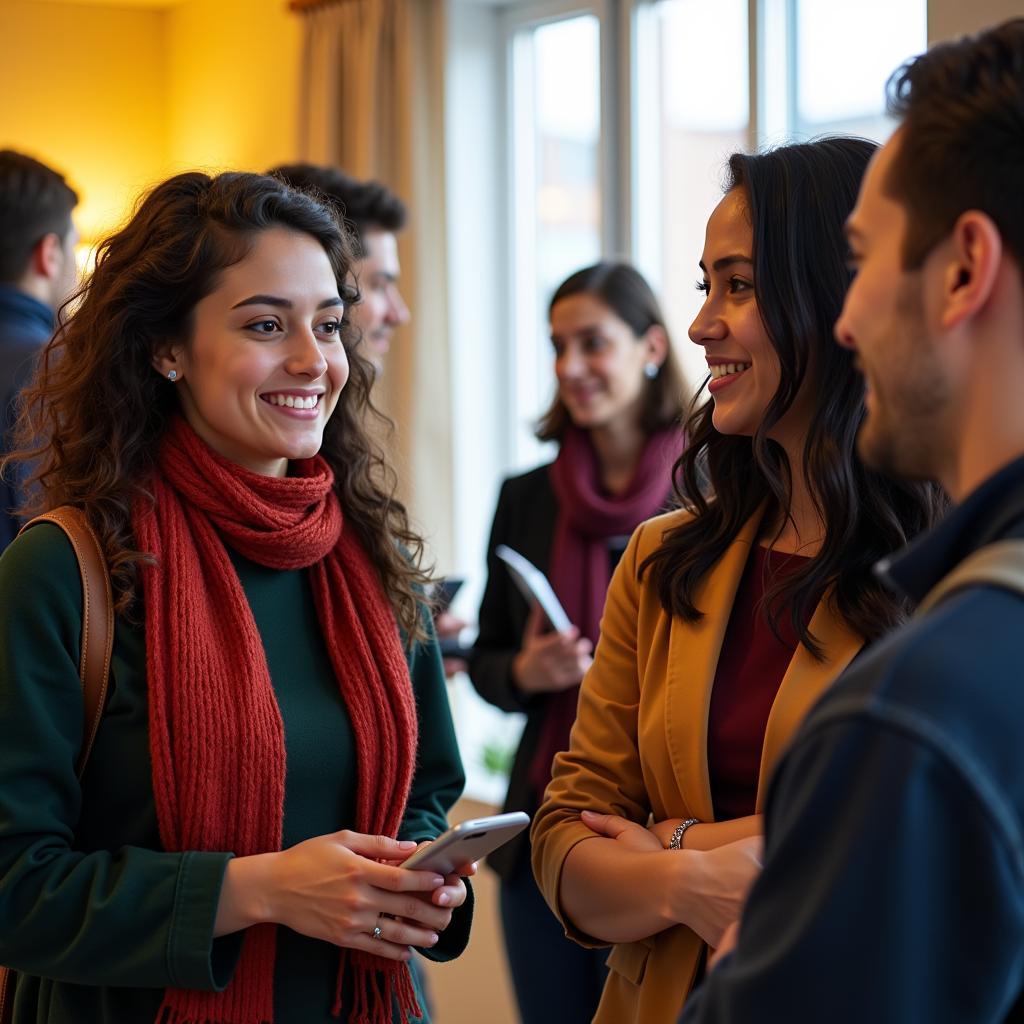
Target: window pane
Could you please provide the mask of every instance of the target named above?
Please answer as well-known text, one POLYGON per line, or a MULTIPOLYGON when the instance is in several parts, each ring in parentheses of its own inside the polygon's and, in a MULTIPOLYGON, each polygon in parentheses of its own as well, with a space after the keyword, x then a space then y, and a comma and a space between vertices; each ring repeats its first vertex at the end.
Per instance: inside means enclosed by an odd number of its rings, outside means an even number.
POLYGON ((544 452, 532 435, 535 422, 554 396, 554 379, 546 313, 548 301, 558 284, 572 272, 601 258, 600 176, 600 21, 589 13, 524 29, 515 44, 514 83, 517 108, 513 142, 516 171, 516 220, 515 397, 514 410, 516 425, 514 460, 519 466, 536 462, 544 452))
POLYGON ((660 104, 660 116, 651 126, 657 138, 640 141, 638 153, 639 215, 644 218, 643 205, 654 203, 645 219, 655 225, 647 245, 640 243, 639 260, 658 288, 674 342, 692 383, 697 385, 707 373, 702 350, 690 343, 686 333, 703 299, 695 288, 708 216, 721 197, 725 161, 733 151, 747 149, 749 125, 748 0, 716 0, 712 18, 706 0, 661 0, 655 5, 653 22, 639 36, 637 76, 654 75, 640 91, 641 102, 660 104))
POLYGON ((600 257, 599 171, 600 99, 598 18, 588 15, 546 25, 535 29, 535 79, 537 142, 538 285, 545 300, 566 275, 600 257))
POLYGON ((804 137, 836 130, 883 140, 891 133, 892 124, 885 116, 885 84, 891 72, 909 57, 924 50, 927 44, 926 0, 862 0, 847 4, 823 3, 819 0, 796 0, 797 75, 797 132, 804 137))

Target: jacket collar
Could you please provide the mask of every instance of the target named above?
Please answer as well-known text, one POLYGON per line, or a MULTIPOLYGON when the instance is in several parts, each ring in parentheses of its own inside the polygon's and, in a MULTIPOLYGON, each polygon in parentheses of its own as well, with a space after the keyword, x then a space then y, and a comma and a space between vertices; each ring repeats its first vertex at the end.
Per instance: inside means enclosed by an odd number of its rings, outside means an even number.
POLYGON ((985 481, 931 530, 919 537, 895 554, 876 562, 875 573, 885 582, 917 603, 945 576, 972 552, 1005 536, 1024 536, 1024 456, 1010 463, 985 481))
POLYGON ((23 329, 28 333, 37 333, 42 337, 49 337, 54 328, 54 312, 43 303, 12 285, 0 283, 0 322, 5 328, 15 326, 23 329))

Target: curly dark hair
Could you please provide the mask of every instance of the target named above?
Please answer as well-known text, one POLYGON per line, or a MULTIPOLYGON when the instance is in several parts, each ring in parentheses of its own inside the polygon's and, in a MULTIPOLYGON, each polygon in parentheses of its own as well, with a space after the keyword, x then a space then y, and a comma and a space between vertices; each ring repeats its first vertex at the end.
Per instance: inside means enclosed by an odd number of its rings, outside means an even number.
MULTIPOLYGON (((43 351, 35 377, 24 393, 17 431, 18 450, 8 458, 27 464, 28 512, 34 513, 68 503, 82 507, 101 537, 111 572, 119 612, 130 612, 138 587, 138 568, 149 556, 135 549, 130 517, 133 500, 146 496, 162 433, 179 408, 175 390, 153 371, 152 358, 159 347, 190 338, 195 305, 216 288, 221 272, 245 257, 259 233, 276 225, 307 234, 324 246, 345 303, 356 297, 348 281, 353 256, 348 238, 332 209, 273 177, 248 173, 207 174, 194 172, 177 175, 152 189, 141 201, 130 223, 100 244, 94 271, 69 304, 53 338, 43 351)), ((423 636, 421 591, 431 580, 422 567, 423 544, 411 529, 405 508, 395 497, 395 476, 368 430, 368 417, 375 416, 390 424, 370 403, 373 370, 353 345, 345 325, 343 333, 351 374, 325 429, 321 454, 333 469, 338 497, 377 569, 398 621, 410 640, 423 636)))
POLYGON ((946 499, 936 484, 895 481, 868 469, 856 454, 856 437, 865 413, 863 380, 853 363, 853 353, 835 343, 832 334, 850 279, 843 228, 875 145, 862 139, 831 137, 753 155, 737 153, 730 158, 727 191, 742 189, 753 232, 754 287, 759 313, 781 366, 781 381, 754 436, 724 436, 713 427, 713 401, 696 398, 685 430, 690 444, 673 469, 677 498, 694 516, 666 534, 662 546, 645 561, 639 572, 654 571, 663 608, 690 622, 703 617, 695 602, 699 584, 749 519, 762 507, 781 533, 790 510, 792 477, 787 455, 768 435, 795 400, 806 378, 813 373, 814 404, 803 449, 802 470, 826 529, 821 551, 798 570, 768 582, 763 605, 770 626, 778 636, 781 616, 787 614, 800 641, 819 658, 823 652, 807 626, 812 610, 830 586, 833 604, 848 626, 870 641, 897 625, 910 609, 872 573, 875 562, 933 524, 946 507, 946 499))

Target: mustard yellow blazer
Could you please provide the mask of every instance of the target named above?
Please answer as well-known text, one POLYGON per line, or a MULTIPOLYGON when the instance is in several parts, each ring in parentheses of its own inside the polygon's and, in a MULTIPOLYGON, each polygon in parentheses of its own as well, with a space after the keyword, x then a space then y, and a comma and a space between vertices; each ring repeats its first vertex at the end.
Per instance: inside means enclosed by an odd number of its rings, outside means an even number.
MULTIPOLYGON (((577 929, 561 910, 559 895, 561 872, 568 853, 577 843, 595 835, 578 819, 582 808, 620 815, 639 823, 672 818, 714 820, 707 754, 708 711, 721 645, 746 560, 757 537, 760 515, 751 519, 699 587, 695 603, 706 615, 692 625, 664 612, 649 574, 638 584, 637 568, 661 543, 664 532, 680 524, 688 513, 677 511, 646 521, 634 534, 611 582, 594 661, 581 686, 577 718, 568 750, 556 757, 553 777, 532 828, 533 866, 542 891, 571 938, 588 947, 607 945, 577 929)), ((675 1021, 693 984, 703 944, 695 932, 681 924, 641 941, 615 945, 608 960, 610 971, 594 1024, 655 1024, 675 1021)), ((804 646, 798 646, 780 686, 768 720, 758 781, 757 808, 760 812, 768 778, 786 744, 816 699, 852 659, 864 642, 839 620, 823 599, 809 624, 826 655, 818 662, 804 646)))

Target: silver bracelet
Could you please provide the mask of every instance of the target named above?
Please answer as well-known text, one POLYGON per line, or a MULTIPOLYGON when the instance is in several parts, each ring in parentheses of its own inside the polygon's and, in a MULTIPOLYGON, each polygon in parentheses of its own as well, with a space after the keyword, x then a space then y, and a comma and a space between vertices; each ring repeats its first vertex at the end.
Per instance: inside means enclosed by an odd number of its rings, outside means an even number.
POLYGON ((695 818, 691 818, 684 821, 676 827, 671 837, 668 848, 675 850, 681 850, 684 833, 692 826, 701 822, 695 818))

